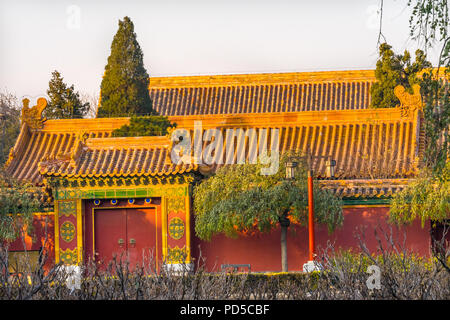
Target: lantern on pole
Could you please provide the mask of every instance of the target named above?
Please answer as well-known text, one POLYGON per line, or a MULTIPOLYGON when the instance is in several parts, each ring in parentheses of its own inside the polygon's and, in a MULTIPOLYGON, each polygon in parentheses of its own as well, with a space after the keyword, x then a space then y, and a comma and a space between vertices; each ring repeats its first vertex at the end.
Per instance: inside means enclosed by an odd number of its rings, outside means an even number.
POLYGON ((334 178, 335 172, 336 160, 335 160, 330 159, 326 161, 326 176, 329 178, 334 178))
POLYGON ((298 165, 298 164, 295 160, 291 159, 289 159, 286 163, 285 168, 286 166, 286 174, 285 176, 287 180, 294 180, 295 178, 295 170, 298 165))
POLYGON ((309 261, 303 265, 303 272, 309 272, 320 269, 319 265, 314 261, 315 253, 315 243, 314 220, 314 200, 313 179, 312 158, 326 158, 327 160, 325 164, 326 166, 326 176, 329 178, 334 178, 335 172, 336 160, 334 160, 329 156, 312 156, 310 154, 304 157, 290 157, 286 163, 286 180, 295 180, 295 170, 298 164, 295 158, 306 158, 308 166, 308 178, 307 182, 308 190, 308 223, 309 245, 309 261))

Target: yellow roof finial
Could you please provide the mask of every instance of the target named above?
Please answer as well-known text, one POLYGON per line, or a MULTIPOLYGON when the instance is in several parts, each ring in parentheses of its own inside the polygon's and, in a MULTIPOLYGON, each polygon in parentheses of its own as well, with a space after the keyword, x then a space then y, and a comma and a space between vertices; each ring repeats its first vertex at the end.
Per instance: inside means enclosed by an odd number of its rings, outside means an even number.
POLYGON ((416 110, 422 110, 422 98, 420 92, 420 85, 416 84, 412 86, 413 94, 411 94, 401 85, 396 86, 394 89, 394 93, 400 101, 400 107, 402 111, 402 116, 407 118, 410 114, 410 112, 414 112, 416 110))
POLYGON ((42 114, 47 105, 47 100, 41 96, 37 101, 36 105, 30 108, 29 109, 29 105, 30 99, 26 98, 22 99, 23 105, 21 119, 24 122, 32 129, 36 130, 42 128, 44 122, 47 118, 42 118, 42 114))

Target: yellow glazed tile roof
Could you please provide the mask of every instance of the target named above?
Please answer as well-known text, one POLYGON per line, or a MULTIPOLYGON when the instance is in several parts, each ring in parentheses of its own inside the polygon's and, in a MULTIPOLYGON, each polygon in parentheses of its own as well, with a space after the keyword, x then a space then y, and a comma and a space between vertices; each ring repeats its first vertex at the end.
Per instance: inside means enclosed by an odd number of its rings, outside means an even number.
MULTIPOLYGON (((24 180, 33 182, 38 184, 42 182, 43 178, 38 169, 39 162, 46 158, 52 158, 62 160, 70 155, 77 137, 76 131, 80 132, 83 127, 78 125, 82 122, 78 120, 76 125, 72 125, 65 128, 60 128, 57 132, 53 131, 39 130, 32 130, 27 123, 22 124, 21 131, 15 145, 11 151, 6 166, 6 173, 19 180, 24 180)), ((103 137, 108 137, 111 132, 99 131, 90 131, 89 136, 98 138, 103 137)), ((49 122, 54 122, 58 120, 49 120, 49 122)))
POLYGON ((146 176, 165 175, 190 172, 197 169, 197 165, 176 165, 172 163, 168 157, 170 153, 168 139, 165 137, 133 137, 129 138, 94 138, 88 139, 84 142, 80 142, 79 146, 72 149, 72 154, 77 153, 73 158, 61 159, 45 159, 39 163, 40 174, 49 176, 72 177, 141 176, 146 176))
MULTIPOLYGON (((194 122, 201 119, 203 130, 219 128, 225 142, 228 129, 239 128, 245 129, 254 128, 258 137, 262 130, 267 130, 267 148, 270 147, 271 129, 278 129, 279 135, 279 149, 281 154, 289 150, 309 152, 316 156, 325 155, 330 156, 337 161, 336 176, 343 179, 369 178, 392 178, 413 176, 416 172, 418 163, 419 155, 417 131, 417 123, 413 115, 407 118, 401 116, 399 109, 379 109, 373 110, 315 112, 279 113, 260 115, 247 114, 238 116, 230 115, 219 117, 207 116, 185 117, 172 117, 179 127, 189 129, 192 138, 194 134, 194 122)), ((315 174, 319 177, 326 177, 325 159, 317 159, 312 163, 315 174)), ((213 171, 223 165, 211 165, 208 171, 213 171)), ((225 153, 216 163, 225 163, 225 153)), ((203 150, 211 142, 207 141, 203 143, 203 150)), ((248 140, 246 146, 246 160, 248 160, 248 140)), ((243 131, 240 139, 245 139, 243 131)))
POLYGON ((374 198, 389 197, 401 190, 408 184, 408 179, 354 179, 350 181, 346 180, 321 180, 320 182, 321 186, 334 192, 338 196, 344 198, 374 198))
POLYGON ((276 112, 319 111, 324 110, 347 110, 366 109, 370 104, 370 87, 375 82, 374 70, 358 70, 352 71, 285 73, 202 76, 150 78, 150 84, 149 89, 154 107, 160 114, 173 116, 180 115, 230 114, 276 112))
MULTIPOLYGON (((170 94, 165 97, 166 105, 180 111, 168 112, 170 121, 177 123, 177 128, 186 128, 193 138, 195 121, 202 121, 203 130, 218 128, 225 138, 227 129, 255 129, 258 133, 265 129, 278 129, 280 151, 297 150, 309 150, 315 155, 328 155, 337 160, 336 177, 348 183, 355 179, 364 180, 382 179, 389 181, 413 177, 417 170, 421 153, 420 96, 407 94, 398 89, 396 93, 403 104, 397 108, 387 109, 368 109, 367 104, 370 99, 361 94, 357 98, 347 99, 350 88, 364 88, 356 83, 373 82, 373 71, 350 71, 343 72, 307 73, 190 77, 152 78, 150 85, 159 90, 178 90, 232 86, 239 88, 246 86, 287 85, 293 88, 297 85, 335 85, 339 83, 349 83, 347 94, 343 91, 317 91, 318 100, 314 100, 310 109, 275 107, 275 101, 296 101, 294 91, 285 91, 285 98, 271 101, 267 108, 245 107, 232 98, 234 109, 217 109, 221 104, 215 106, 217 111, 200 114, 182 108, 180 103, 170 101, 170 94), (346 104, 335 104, 332 108, 329 101, 352 101, 351 107, 337 108, 346 104), (324 92, 335 92, 335 98, 324 98, 324 92), (354 101, 366 101, 360 105, 354 101), (325 103, 323 109, 318 101, 325 103)), ((170 140, 164 137, 111 138, 111 131, 129 122, 129 118, 46 120, 39 117, 45 105, 42 100, 34 107, 24 109, 21 132, 6 164, 6 172, 15 178, 41 184, 45 176, 62 176, 162 175, 187 172, 199 169, 196 165, 175 166, 169 160, 170 140)), ((325 159, 313 161, 313 169, 318 177, 325 178, 325 159)), ((352 187, 339 186, 336 191, 351 194, 371 192, 352 187)), ((200 167, 207 171, 218 169, 216 165, 208 168, 200 167)), ((210 108, 205 106, 204 110, 215 110, 210 108)))

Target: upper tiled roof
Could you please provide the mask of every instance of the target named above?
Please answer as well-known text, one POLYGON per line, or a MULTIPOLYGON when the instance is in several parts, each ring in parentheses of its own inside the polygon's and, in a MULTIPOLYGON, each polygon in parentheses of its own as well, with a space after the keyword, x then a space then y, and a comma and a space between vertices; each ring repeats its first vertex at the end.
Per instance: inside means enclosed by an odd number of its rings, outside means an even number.
POLYGON ((373 70, 360 70, 358 71, 308 72, 298 73, 256 74, 230 75, 150 78, 150 94, 154 107, 160 114, 172 116, 181 115, 231 114, 277 112, 319 111, 324 110, 347 110, 366 109, 370 104, 370 88, 375 79, 373 70))

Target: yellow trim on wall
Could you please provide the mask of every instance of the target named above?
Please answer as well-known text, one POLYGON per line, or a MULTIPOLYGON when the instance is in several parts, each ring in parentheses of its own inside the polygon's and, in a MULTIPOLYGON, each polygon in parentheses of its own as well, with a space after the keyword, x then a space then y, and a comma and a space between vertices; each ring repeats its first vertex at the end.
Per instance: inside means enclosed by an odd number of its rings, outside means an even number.
POLYGON ((190 228, 191 224, 190 223, 190 192, 188 192, 188 194, 185 198, 185 225, 186 231, 185 235, 186 239, 186 254, 187 254, 186 258, 186 262, 189 263, 191 262, 191 238, 190 233, 191 235, 190 228))
POLYGON ((75 201, 76 209, 75 207, 76 213, 75 217, 77 221, 77 244, 76 248, 78 253, 77 262, 78 263, 82 260, 80 260, 82 245, 82 211, 83 209, 81 205, 82 201, 81 199, 72 199, 68 200, 54 200, 54 226, 55 248, 55 263, 60 263, 60 251, 59 226, 59 209, 60 203, 65 202, 71 202, 75 201), (81 222, 79 220, 81 216, 81 222), (80 222, 81 224, 81 229, 80 226, 80 222), (81 237, 80 235, 81 232, 81 237), (81 245, 80 243, 81 240, 81 245))
POLYGON ((165 261, 167 257, 167 231, 168 233, 167 224, 167 219, 168 215, 167 210, 167 197, 162 195, 161 200, 161 207, 162 211, 161 214, 162 222, 161 220, 162 236, 162 250, 163 255, 162 257, 163 261, 165 261))
POLYGON ((91 211, 92 223, 92 255, 94 262, 96 259, 95 242, 95 226, 94 228, 95 220, 95 213, 94 211, 95 207, 93 207, 91 211))
MULTIPOLYGON (((155 216, 156 232, 156 244, 155 248, 156 254, 156 262, 155 267, 156 265, 156 271, 159 272, 159 259, 158 242, 158 215, 160 214, 158 211, 158 206, 155 206, 156 218, 155 216)), ((162 227, 161 229, 161 238, 162 236, 162 227)))
POLYGON ((57 265, 60 261, 60 257, 59 256, 60 252, 59 243, 59 202, 61 201, 55 200, 54 203, 54 213, 55 211, 54 219, 54 223, 55 251, 55 262, 57 265))
POLYGON ((342 207, 343 209, 350 208, 382 208, 380 207, 388 208, 391 206, 387 204, 368 204, 366 205, 345 205, 342 207))
POLYGON ((83 233, 84 235, 83 221, 84 203, 82 199, 77 199, 76 201, 77 205, 76 203, 77 209, 76 207, 77 215, 76 219, 77 221, 77 250, 78 248, 77 262, 80 264, 83 260, 83 233))
MULTIPOLYGON (((35 212, 31 214, 33 214, 33 216, 39 216, 54 215, 54 212, 35 212)), ((16 213, 18 214, 14 214, 14 216, 19 216, 23 215, 20 213, 16 213)), ((13 216, 13 214, 9 213, 10 214, 6 214, 9 216, 13 216)))
POLYGON ((55 215, 55 214, 54 210, 53 212, 36 212, 32 214, 35 216, 48 216, 55 215))

